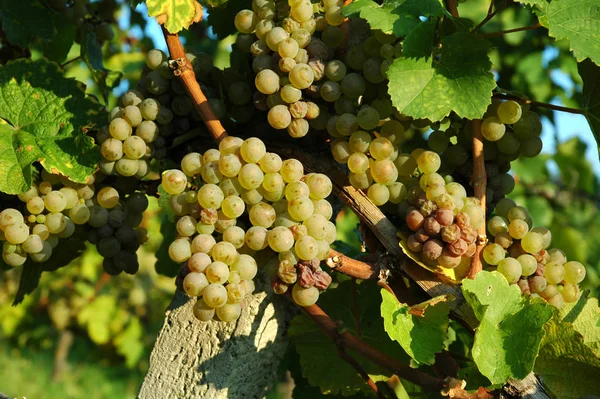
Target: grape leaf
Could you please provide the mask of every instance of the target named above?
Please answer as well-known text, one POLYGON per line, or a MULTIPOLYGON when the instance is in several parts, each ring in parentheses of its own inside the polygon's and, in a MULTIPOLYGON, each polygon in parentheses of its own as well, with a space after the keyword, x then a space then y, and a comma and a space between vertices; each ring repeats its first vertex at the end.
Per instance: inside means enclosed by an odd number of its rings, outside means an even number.
POLYGON ((596 357, 600 358, 600 310, 597 298, 589 297, 584 293, 577 302, 567 304, 558 312, 563 322, 571 323, 574 329, 583 336, 583 343, 592 350, 596 357))
POLYGON ((97 344, 104 344, 108 343, 111 337, 110 324, 117 307, 117 297, 112 295, 100 295, 86 305, 77 315, 77 321, 80 326, 86 327, 89 336, 92 341, 97 344))
POLYGON ((431 20, 420 24, 408 34, 402 44, 402 53, 405 58, 417 58, 428 57, 432 54, 436 27, 437 24, 435 20, 431 20))
POLYGON ((472 351, 474 360, 482 374, 490 380, 492 384, 503 384, 510 378, 522 379, 532 371, 543 338, 545 334, 543 326, 552 316, 552 307, 542 300, 528 300, 522 297, 519 287, 515 285, 509 286, 507 281, 500 273, 483 271, 477 274, 474 280, 467 279, 463 281, 463 292, 467 301, 472 307, 476 316, 481 322, 475 334, 475 339, 472 351))
POLYGON ((175 277, 179 272, 181 265, 173 261, 169 255, 168 250, 169 246, 177 237, 174 220, 170 219, 169 213, 172 214, 167 204, 167 208, 162 206, 160 230, 162 240, 156 252, 156 256, 157 260, 155 264, 155 269, 158 274, 164 275, 170 277, 175 277), (168 212, 164 210, 168 208, 168 212))
POLYGON ((600 67, 589 60, 586 60, 578 64, 578 71, 583 83, 583 98, 584 114, 596 139, 596 142, 600 144, 600 67))
MULTIPOLYGON (((336 345, 324 334, 320 328, 305 315, 301 315, 293 318, 289 331, 289 335, 297 350, 304 375, 311 385, 319 386, 324 394, 341 394, 345 396, 359 393, 372 394, 370 388, 352 367, 338 357, 336 345)), ((356 335, 357 327, 353 315, 351 300, 351 290, 354 284, 356 291, 356 310, 357 318, 360 324, 360 338, 367 343, 374 346, 393 357, 408 362, 409 358, 402 350, 400 346, 389 338, 384 329, 382 320, 374 309, 380 305, 377 285, 372 282, 365 282, 355 285, 354 281, 345 281, 336 288, 327 290, 319 299, 319 304, 332 319, 343 323, 343 328, 356 335)), ((353 356, 374 381, 379 381, 387 378, 392 374, 350 350, 346 351, 353 356)))
POLYGON ((0 191, 15 194, 26 191, 32 184, 33 162, 38 161, 49 172, 67 176, 74 182, 85 183, 95 171, 99 156, 92 139, 84 134, 94 123, 99 121, 98 113, 99 105, 87 98, 76 80, 64 78, 57 65, 44 60, 32 61, 21 59, 0 67, 0 191))
POLYGON ((192 23, 200 21, 203 14, 201 5, 195 0, 147 0, 146 2, 148 9, 148 15, 152 17, 166 17, 166 21, 164 23, 164 27, 171 33, 177 33, 183 29, 187 29, 192 23))
POLYGON ((549 3, 545 0, 515 0, 516 2, 527 5, 533 7, 537 7, 541 9, 545 9, 549 3))
POLYGON ((30 46, 36 38, 41 38, 45 40, 49 40, 55 37, 55 19, 50 14, 51 10, 45 7, 40 1, 34 0, 0 0, 0 19, 2 22, 2 28, 9 42, 17 45, 22 48, 26 48, 30 46))
POLYGON ((126 328, 117 335, 114 339, 114 344, 118 353, 125 357, 125 360, 127 367, 132 368, 137 365, 144 352, 143 337, 144 330, 138 317, 134 317, 126 328))
POLYGON ((105 104, 108 104, 108 95, 111 89, 118 85, 123 74, 120 72, 107 70, 104 66, 103 62, 102 43, 98 40, 94 28, 86 24, 81 30, 82 37, 80 53, 81 57, 85 62, 104 99, 105 104))
MULTIPOLYGON (((600 394, 600 360, 594 353, 590 347, 586 345, 584 336, 574 328, 574 323, 564 321, 569 318, 569 313, 579 306, 572 307, 568 305, 568 311, 566 319, 560 320, 566 311, 560 311, 560 317, 554 318, 545 326, 546 333, 535 366, 535 372, 541 376, 545 387, 551 391, 555 397, 563 399, 577 399, 584 395, 600 394)), ((590 306, 597 306, 597 301, 590 306)), ((600 329, 597 325, 595 329, 600 329)))
POLYGON ((42 265, 38 263, 35 263, 29 260, 22 267, 22 274, 21 272, 19 287, 13 301, 13 306, 20 304, 24 300, 25 296, 33 292, 38 285, 43 272, 42 265))
POLYGON ((440 56, 419 59, 403 57, 396 59, 387 71, 389 92, 394 105, 402 114, 416 118, 426 118, 432 121, 438 121, 449 115, 452 111, 462 118, 474 119, 482 117, 491 101, 492 91, 496 85, 493 74, 490 72, 491 62, 487 54, 490 44, 486 41, 468 33, 459 32, 443 38, 440 56))
POLYGON ((373 0, 357 0, 344 7, 343 11, 344 15, 349 16, 358 14, 370 24, 371 28, 381 30, 386 33, 393 33, 398 37, 406 35, 421 23, 420 17, 439 17, 445 15, 446 11, 440 0, 384 0, 381 6, 373 0))
POLYGON ((407 354, 419 363, 431 365, 435 362, 435 354, 441 352, 444 346, 444 341, 447 335, 449 320, 448 316, 450 309, 444 296, 439 296, 421 304, 413 306, 401 303, 390 293, 382 288, 381 293, 382 298, 381 309, 381 314, 384 320, 384 327, 389 336, 400 344, 407 354))
POLYGON ((587 58, 591 59, 595 64, 600 65, 600 3, 596 0, 553 0, 546 8, 544 15, 539 21, 549 29, 549 35, 557 40, 567 39, 570 43, 570 48, 574 53, 575 57, 579 62, 587 58))

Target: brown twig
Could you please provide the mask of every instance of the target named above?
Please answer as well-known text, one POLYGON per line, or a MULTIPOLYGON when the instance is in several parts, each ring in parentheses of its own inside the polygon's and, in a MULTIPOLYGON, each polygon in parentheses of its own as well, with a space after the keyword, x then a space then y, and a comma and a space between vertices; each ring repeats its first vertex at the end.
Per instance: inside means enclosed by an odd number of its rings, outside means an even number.
POLYGON ((542 27, 542 26, 539 22, 536 24, 523 27, 506 30, 502 31, 484 34, 479 35, 479 37, 484 38, 499 36, 511 33, 522 31, 531 30, 536 29, 542 27))
POLYGON ((75 57, 70 60, 67 61, 62 64, 60 64, 60 68, 63 69, 68 65, 76 61, 81 60, 81 55, 75 57))
POLYGON ((480 259, 481 251, 485 245, 486 239, 485 215, 486 207, 486 194, 487 178, 484 160, 484 150, 483 137, 481 131, 481 119, 476 119, 471 122, 473 140, 472 144, 473 148, 473 170, 472 183, 475 195, 480 201, 481 208, 484 216, 482 225, 478 230, 477 248, 471 262, 470 268, 467 274, 467 278, 474 278, 476 274, 482 270, 482 263, 480 259))
POLYGON ((378 283, 379 286, 383 288, 391 294, 393 295, 396 300, 396 301, 400 302, 397 297, 395 293, 391 287, 384 281, 383 280, 379 280, 378 283))
POLYGON ((163 26, 163 32, 169 51, 171 59, 175 61, 176 65, 175 75, 179 77, 182 84, 211 134, 216 142, 219 143, 224 138, 228 136, 224 128, 201 89, 196 79, 192 65, 186 56, 185 51, 181 43, 177 34, 169 33, 163 26))
POLYGON ((491 0, 487 15, 471 32, 472 33, 476 33, 488 22, 497 14, 502 10, 506 8, 507 4, 506 0, 504 1, 502 5, 495 10, 493 10, 494 0, 491 0))
POLYGON ((375 265, 350 258, 335 250, 331 249, 328 257, 325 262, 331 268, 337 271, 348 275, 355 278, 364 279, 369 279, 376 278, 378 274, 378 270, 375 265))
POLYGON ((338 356, 352 366, 365 381, 374 392, 379 399, 386 399, 382 392, 378 388, 376 384, 373 381, 368 374, 354 358, 346 352, 344 347, 338 344, 338 356))
POLYGON ((458 1, 456 0, 447 0, 447 6, 448 10, 452 16, 457 18, 459 17, 458 6, 458 1))
POLYGON ((348 332, 339 332, 336 324, 317 304, 301 308, 329 337, 333 342, 347 349, 350 349, 367 358, 373 362, 393 372, 399 376, 421 387, 426 391, 431 392, 438 392, 444 388, 445 384, 443 379, 435 377, 416 369, 414 369, 391 357, 379 351, 379 350, 364 342, 348 332))
POLYGON ((509 99, 525 105, 530 105, 536 107, 540 107, 549 109, 559 111, 576 114, 585 114, 585 111, 583 110, 567 107, 531 100, 525 99, 516 95, 505 93, 496 93, 492 96, 495 98, 505 99, 509 99))

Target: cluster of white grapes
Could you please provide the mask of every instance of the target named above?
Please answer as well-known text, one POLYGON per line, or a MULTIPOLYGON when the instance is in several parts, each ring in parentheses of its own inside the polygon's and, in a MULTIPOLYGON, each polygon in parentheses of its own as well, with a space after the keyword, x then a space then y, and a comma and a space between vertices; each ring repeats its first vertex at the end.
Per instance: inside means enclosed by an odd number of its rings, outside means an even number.
POLYGON ((406 245, 411 251, 421 254, 421 260, 428 265, 437 265, 447 268, 456 268, 463 260, 472 258, 475 253, 478 230, 485 222, 480 202, 477 198, 467 196, 467 192, 461 184, 452 181, 451 176, 442 176, 438 172, 442 161, 437 153, 417 148, 413 153, 399 156, 402 178, 407 188, 402 196, 406 199, 398 207, 398 211, 405 219, 406 225, 411 233, 407 238, 406 245))
POLYGON ((564 252, 555 248, 550 249, 552 237, 550 230, 544 227, 533 227, 533 220, 526 209, 515 204, 512 200, 505 198, 500 201, 496 207, 495 214, 487 223, 487 227, 490 243, 483 249, 483 258, 485 263, 505 276, 510 284, 518 284, 524 294, 542 297, 549 303, 559 308, 563 306, 565 302, 574 302, 579 298, 580 292, 578 284, 582 282, 586 275, 586 269, 582 263, 575 261, 568 261, 564 252))
MULTIPOLYGON (((181 169, 166 170, 162 176, 162 186, 169 195, 170 208, 177 217, 176 227, 178 236, 169 246, 169 255, 175 262, 186 263, 190 272, 183 280, 184 290, 191 296, 201 296, 194 309, 197 318, 204 321, 212 319, 215 313, 222 321, 233 321, 240 315, 243 298, 255 289, 252 280, 259 269, 253 256, 262 250, 278 252, 280 262, 294 267, 301 261, 318 261, 326 259, 336 235, 335 225, 329 221, 333 213, 331 205, 326 199, 332 191, 332 183, 326 175, 312 173, 305 176, 302 164, 294 159, 283 160, 276 154, 267 152, 263 142, 256 138, 242 139, 228 135, 219 144, 219 148, 207 150, 204 154, 190 152, 181 160, 181 169)), ((316 302, 323 284, 295 284, 292 293, 294 299, 300 306, 307 306, 316 302)), ((319 276, 321 282, 327 277, 319 276)))
POLYGON ((401 47, 394 36, 370 30, 362 19, 345 19, 341 12, 343 1, 327 0, 320 4, 313 4, 308 0, 290 0, 288 9, 279 10, 272 0, 254 0, 252 10, 242 10, 236 15, 235 24, 239 32, 252 37, 255 41, 248 49, 253 54, 252 68, 256 74, 255 86, 259 93, 256 103, 258 108, 268 110, 267 120, 274 129, 287 129, 289 135, 296 138, 305 136, 311 127, 316 130, 327 130, 332 137, 331 150, 336 161, 348 165, 350 182, 356 188, 367 190, 372 200, 379 206, 388 201, 399 203, 402 199, 395 196, 399 189, 397 184, 398 172, 394 162, 399 153, 399 145, 404 135, 404 126, 398 121, 407 119, 394 112, 391 101, 387 93, 386 72, 393 59, 401 55, 401 47), (354 36, 367 38, 357 43, 345 39, 349 31, 354 36), (389 198, 381 195, 382 187, 389 187, 389 198))
MULTIPOLYGON (((69 238, 77 231, 81 232, 85 238, 96 245, 101 255, 105 257, 104 267, 107 272, 114 274, 124 271, 132 274, 136 272, 138 267, 135 252, 141 243, 145 241, 146 231, 138 227, 142 220, 141 214, 149 204, 145 195, 138 193, 130 194, 126 201, 119 201, 119 193, 114 187, 102 186, 101 181, 95 180, 86 185, 74 183, 61 176, 53 175, 43 170, 39 184, 35 184, 27 191, 17 195, 18 199, 24 203, 24 211, 13 208, 4 209, 0 214, 0 239, 3 243, 2 256, 5 263, 14 267, 23 265, 28 259, 40 263, 47 262, 61 239, 69 238), (96 193, 96 184, 99 188, 96 193)), ((105 176, 99 175, 101 180, 105 176)))

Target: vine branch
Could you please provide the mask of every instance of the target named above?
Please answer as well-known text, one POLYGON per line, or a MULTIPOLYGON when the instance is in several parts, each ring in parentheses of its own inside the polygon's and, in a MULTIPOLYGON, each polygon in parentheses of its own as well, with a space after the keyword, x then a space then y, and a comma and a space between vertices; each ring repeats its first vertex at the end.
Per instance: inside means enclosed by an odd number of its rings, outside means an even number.
POLYGON ((329 337, 336 344, 346 349, 350 349, 367 358, 377 364, 395 373, 400 377, 420 386, 427 391, 434 392, 438 392, 444 388, 445 384, 444 380, 440 378, 432 376, 419 370, 414 369, 387 355, 356 337, 348 332, 339 332, 336 323, 317 305, 310 306, 301 308, 329 337))
POLYGON ((490 6, 488 10, 487 16, 470 32, 472 33, 476 33, 488 22, 497 14, 508 6, 506 0, 504 0, 503 4, 495 10, 493 10, 494 2, 494 0, 490 0, 490 6))
POLYGON ((176 63, 175 75, 178 76, 181 82, 193 103, 195 108, 199 113, 208 129, 216 142, 218 143, 224 138, 228 136, 224 128, 201 89, 196 79, 194 71, 190 62, 187 58, 185 52, 178 35, 170 33, 163 27, 163 32, 170 55, 171 59, 176 63))
POLYGON ((536 29, 542 27, 542 26, 539 22, 536 24, 523 27, 506 30, 502 31, 484 34, 478 35, 482 38, 486 38, 504 35, 506 34, 513 33, 521 31, 531 30, 536 29))
POLYGON ((551 104, 522 98, 516 95, 505 93, 496 93, 492 96, 495 98, 505 99, 509 99, 517 102, 524 105, 530 105, 536 107, 540 107, 550 109, 552 110, 565 112, 575 114, 585 114, 584 110, 551 104))
POLYGON ((458 1, 456 0, 447 0, 447 6, 448 10, 453 17, 457 18, 459 17, 458 6, 458 1))
POLYGON ((351 258, 335 250, 331 249, 328 257, 325 262, 329 267, 337 271, 355 278, 362 279, 369 279, 376 278, 378 274, 378 267, 375 265, 351 258))
POLYGON ((487 178, 484 160, 484 149, 483 138, 481 130, 481 119, 475 119, 471 121, 472 134, 473 138, 472 142, 473 154, 473 170, 472 183, 474 190, 475 196, 479 199, 481 208, 483 213, 483 224, 478 230, 478 234, 477 247, 475 253, 472 258, 470 268, 467 274, 467 278, 474 278, 476 274, 482 270, 482 263, 480 259, 481 252, 486 242, 486 228, 485 224, 486 204, 486 194, 487 178))

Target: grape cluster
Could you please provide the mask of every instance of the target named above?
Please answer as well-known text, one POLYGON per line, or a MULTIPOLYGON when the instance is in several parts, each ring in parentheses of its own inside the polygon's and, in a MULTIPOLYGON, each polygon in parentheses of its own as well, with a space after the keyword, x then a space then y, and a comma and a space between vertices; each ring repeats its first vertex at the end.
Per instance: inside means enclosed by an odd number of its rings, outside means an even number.
POLYGON ((97 38, 100 42, 109 41, 114 38, 114 31, 111 24, 115 22, 114 15, 118 7, 117 3, 113 1, 99 2, 93 4, 88 0, 48 0, 48 4, 55 10, 64 16, 70 22, 80 28, 85 24, 90 24, 97 38))
POLYGON ((421 254, 421 260, 428 265, 439 265, 446 268, 456 268, 463 259, 474 256, 478 235, 477 231, 485 222, 480 202, 477 198, 467 197, 467 192, 461 184, 451 181, 450 177, 445 178, 437 173, 442 161, 436 152, 417 149, 411 154, 399 156, 402 161, 402 171, 405 176, 404 180, 409 188, 402 196, 407 199, 399 205, 399 210, 405 217, 406 225, 412 233, 407 237, 406 245, 411 251, 421 254))
MULTIPOLYGON (((507 101, 501 102, 494 100, 488 109, 481 125, 481 131, 484 138, 484 155, 487 179, 487 186, 486 199, 488 207, 492 208, 506 195, 513 191, 515 184, 514 178, 508 173, 510 169, 510 163, 520 156, 527 157, 534 157, 542 151, 542 141, 540 137, 542 126, 537 114, 531 111, 525 110, 515 101, 507 101)), ((445 173, 452 174, 456 180, 468 187, 473 172, 471 124, 458 120, 447 119, 446 130, 435 130, 428 136, 428 144, 430 149, 441 154, 442 158, 442 169, 445 173)))
POLYGON ((518 284, 524 294, 542 297, 549 303, 559 308, 563 306, 565 302, 575 302, 580 295, 579 284, 586 276, 586 269, 581 263, 574 261, 568 261, 563 251, 555 248, 550 249, 552 236, 550 231, 543 227, 532 228, 534 222, 526 209, 516 205, 514 201, 505 198, 498 203, 495 214, 487 223, 487 229, 491 240, 482 251, 484 261, 491 268, 496 268, 498 272, 504 275, 510 284, 518 284))
MULTIPOLYGON (((241 139, 229 135, 221 141, 218 149, 210 149, 203 154, 190 152, 181 160, 181 169, 171 169, 162 174, 162 186, 169 195, 170 208, 177 217, 176 225, 178 236, 169 246, 169 255, 177 263, 187 262, 187 267, 191 272, 184 277, 183 288, 190 296, 202 296, 195 308, 195 315, 201 320, 210 320, 215 312, 222 321, 231 321, 238 318, 244 296, 253 291, 253 280, 258 268, 253 256, 266 249, 279 253, 280 263, 290 264, 293 270, 300 261, 317 262, 326 259, 336 235, 335 225, 329 221, 333 213, 331 205, 326 199, 332 191, 332 183, 326 175, 313 173, 305 176, 302 164, 294 159, 283 160, 276 154, 267 152, 263 142, 256 138, 241 139)), ((306 306, 315 302, 318 297, 318 288, 325 289, 327 284, 294 286, 295 297, 299 305, 306 306)))
MULTIPOLYGON (((138 193, 130 194, 125 204, 119 202, 119 192, 114 188, 105 185, 93 178, 88 185, 74 183, 61 176, 53 175, 43 170, 39 184, 35 184, 27 191, 18 195, 18 199, 25 204, 23 211, 13 208, 4 209, 0 214, 0 239, 3 243, 2 256, 5 263, 14 267, 23 265, 28 259, 40 263, 47 262, 61 239, 69 238, 76 232, 81 233, 92 243, 97 245, 98 250, 105 258, 104 267, 107 272, 114 274, 124 270, 132 274, 136 272, 138 267, 135 252, 144 239, 145 233, 144 229, 133 230, 142 222, 141 214, 149 204, 145 195, 138 193)), ((99 175, 99 180, 103 179, 104 175, 99 175)))

